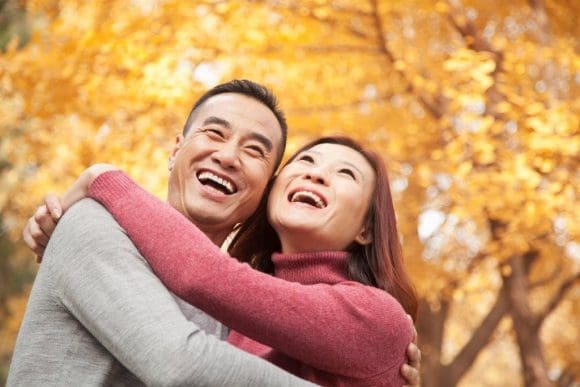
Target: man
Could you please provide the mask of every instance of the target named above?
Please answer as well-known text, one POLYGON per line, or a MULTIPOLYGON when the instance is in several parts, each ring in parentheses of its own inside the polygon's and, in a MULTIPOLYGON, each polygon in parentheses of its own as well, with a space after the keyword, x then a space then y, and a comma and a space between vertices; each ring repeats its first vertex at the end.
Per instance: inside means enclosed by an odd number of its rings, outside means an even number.
MULTIPOLYGON (((32 218, 24 233, 25 240, 39 256, 44 254, 44 262, 38 273, 14 353, 8 381, 9 385, 65 384, 101 385, 179 384, 212 385, 299 385, 307 383, 262 360, 238 350, 219 339, 225 337, 226 329, 219 323, 195 308, 171 296, 155 276, 120 227, 102 207, 91 200, 85 200, 69 210, 59 222, 49 245, 42 229, 51 231, 50 217, 38 215, 39 224, 32 218)), ((232 81, 210 90, 195 104, 170 158, 168 202, 207 234, 214 243, 221 245, 236 223, 243 221, 256 209, 268 182, 281 160, 286 140, 286 124, 273 96, 267 89, 248 81, 232 81)))

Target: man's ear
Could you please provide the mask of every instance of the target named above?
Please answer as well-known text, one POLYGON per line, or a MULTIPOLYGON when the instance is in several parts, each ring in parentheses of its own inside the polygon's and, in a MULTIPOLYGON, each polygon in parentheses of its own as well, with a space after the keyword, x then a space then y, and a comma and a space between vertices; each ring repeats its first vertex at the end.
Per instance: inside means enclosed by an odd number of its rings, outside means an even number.
POLYGON ((359 233, 355 238, 355 242, 361 245, 366 245, 372 242, 373 238, 372 237, 371 226, 367 224, 367 225, 363 226, 363 227, 359 233))
POLYGON ((168 164, 168 169, 170 172, 173 168, 175 163, 175 159, 177 154, 181 148, 183 144, 184 140, 184 135, 180 134, 176 136, 176 142, 173 148, 169 157, 168 164))

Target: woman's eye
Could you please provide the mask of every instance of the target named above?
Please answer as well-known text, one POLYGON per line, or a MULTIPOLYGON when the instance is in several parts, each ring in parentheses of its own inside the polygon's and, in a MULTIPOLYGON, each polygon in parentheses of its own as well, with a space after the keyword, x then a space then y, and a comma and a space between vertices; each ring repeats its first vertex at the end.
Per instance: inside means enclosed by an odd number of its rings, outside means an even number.
POLYGON ((298 158, 298 161, 305 161, 309 163, 313 163, 314 161, 314 160, 311 156, 307 155, 303 155, 298 158))
POLYGON ((356 180, 356 179, 355 175, 353 171, 347 168, 342 168, 344 169, 339 170, 339 173, 349 176, 354 180, 356 180))

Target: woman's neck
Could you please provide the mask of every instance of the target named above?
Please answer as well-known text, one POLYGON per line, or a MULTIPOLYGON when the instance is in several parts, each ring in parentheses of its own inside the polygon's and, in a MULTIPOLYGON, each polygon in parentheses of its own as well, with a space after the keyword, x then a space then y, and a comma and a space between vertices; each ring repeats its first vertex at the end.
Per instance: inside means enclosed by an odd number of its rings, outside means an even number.
POLYGON ((305 233, 307 234, 293 235, 292 236, 286 235, 280 236, 281 252, 285 254, 294 254, 311 252, 330 251, 338 251, 345 250, 345 246, 336 245, 335 241, 323 240, 312 235, 312 233, 305 233))
POLYGON ((327 283, 331 284, 347 280, 347 265, 348 253, 343 251, 319 251, 317 252, 290 254, 279 253, 272 256, 272 260, 275 268, 275 276, 293 282, 298 282, 304 284, 308 284, 327 283))

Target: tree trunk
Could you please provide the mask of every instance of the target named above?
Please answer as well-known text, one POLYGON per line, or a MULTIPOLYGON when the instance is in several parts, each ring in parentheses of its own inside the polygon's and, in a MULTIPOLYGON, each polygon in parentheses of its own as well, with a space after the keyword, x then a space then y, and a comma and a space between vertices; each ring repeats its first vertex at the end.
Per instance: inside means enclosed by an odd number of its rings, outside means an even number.
POLYGON ((447 319, 449 308, 448 302, 444 301, 437 307, 432 307, 426 300, 421 299, 419 303, 419 309, 417 325, 417 330, 419 334, 419 347, 422 353, 421 372, 422 387, 435 387, 444 386, 441 380, 442 376, 441 354, 444 330, 445 323, 447 319))
POLYGON ((503 278, 508 294, 508 299, 511 307, 510 311, 513 323, 513 327, 517 340, 524 377, 525 385, 532 387, 540 387, 551 386, 552 384, 548 378, 548 372, 543 352, 542 344, 539 337, 539 329, 540 325, 537 317, 530 308, 528 296, 527 275, 526 265, 532 264, 525 261, 534 259, 533 255, 529 254, 525 256, 520 255, 513 258, 510 263, 511 273, 503 278))

